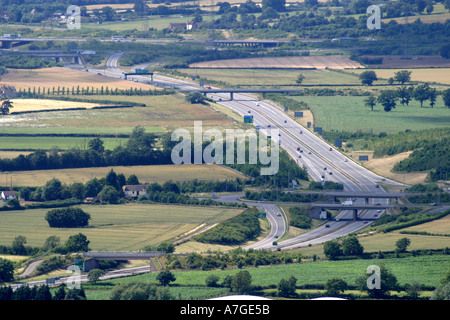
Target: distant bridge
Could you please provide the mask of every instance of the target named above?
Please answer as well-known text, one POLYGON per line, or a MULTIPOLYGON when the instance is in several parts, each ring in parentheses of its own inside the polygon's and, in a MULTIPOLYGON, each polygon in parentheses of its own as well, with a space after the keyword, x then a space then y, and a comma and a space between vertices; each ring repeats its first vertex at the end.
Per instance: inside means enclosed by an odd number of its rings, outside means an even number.
POLYGON ((246 47, 276 47, 281 44, 288 42, 289 41, 267 40, 210 40, 208 42, 218 46, 237 46, 235 45, 246 47))
POLYGON ((332 197, 336 202, 337 198, 364 198, 366 205, 369 201, 369 199, 379 199, 386 198, 397 199, 404 197, 409 197, 423 195, 426 193, 416 192, 382 192, 378 193, 370 192, 365 192, 343 191, 327 191, 323 192, 319 191, 302 191, 300 192, 292 192, 290 193, 307 194, 317 194, 332 197))
POLYGON ((98 260, 149 260, 151 266, 154 265, 151 259, 155 257, 159 257, 164 255, 167 253, 162 251, 142 252, 132 252, 134 251, 126 252, 110 252, 107 251, 103 252, 89 252, 83 253, 83 256, 89 259, 84 262, 84 271, 87 271, 98 268, 98 260))
POLYGON ((353 210, 353 220, 358 220, 358 210, 383 209, 393 208, 399 206, 396 204, 381 204, 367 205, 369 204, 361 205, 347 205, 339 204, 319 203, 315 203, 311 205, 313 206, 311 207, 320 208, 322 212, 326 210, 324 209, 338 210, 353 210))
POLYGON ((63 59, 68 59, 68 58, 72 60, 72 63, 78 64, 82 64, 82 57, 85 55, 78 53, 65 53, 62 51, 53 51, 27 50, 16 50, 10 53, 17 54, 29 55, 42 58, 49 58, 53 59, 57 62, 59 62, 63 59))
POLYGON ((266 96, 266 93, 285 93, 285 94, 294 92, 298 92, 301 90, 295 89, 253 89, 229 88, 227 89, 210 89, 188 90, 179 90, 182 92, 199 92, 206 96, 209 92, 210 94, 215 93, 229 93, 230 95, 230 100, 233 100, 234 96, 234 93, 262 93, 263 95, 264 100, 266 96))

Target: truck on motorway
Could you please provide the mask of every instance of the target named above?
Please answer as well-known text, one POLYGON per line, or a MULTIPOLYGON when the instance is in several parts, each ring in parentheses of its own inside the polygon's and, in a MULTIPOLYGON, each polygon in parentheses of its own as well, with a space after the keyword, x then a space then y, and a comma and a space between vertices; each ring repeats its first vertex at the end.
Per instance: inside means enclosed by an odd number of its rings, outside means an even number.
POLYGON ((19 34, 3 34, 3 36, 1 37, 11 39, 21 38, 21 35, 19 34))
POLYGON ((347 201, 342 202, 342 205, 349 206, 351 206, 353 203, 353 201, 349 200, 347 201))
POLYGON ((85 55, 96 54, 96 52, 94 51, 88 51, 81 50, 77 51, 77 54, 85 55))

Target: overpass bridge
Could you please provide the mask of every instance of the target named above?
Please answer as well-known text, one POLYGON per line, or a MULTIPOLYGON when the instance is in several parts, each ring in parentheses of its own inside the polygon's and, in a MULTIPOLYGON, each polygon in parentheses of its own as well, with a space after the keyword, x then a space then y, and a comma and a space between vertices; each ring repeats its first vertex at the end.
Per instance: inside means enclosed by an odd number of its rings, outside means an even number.
POLYGON ((218 89, 214 89, 210 89, 188 90, 180 90, 180 92, 199 92, 206 96, 209 92, 209 94, 218 93, 229 93, 230 95, 230 100, 233 100, 234 96, 234 93, 262 93, 264 100, 266 96, 266 93, 283 93, 288 94, 286 93, 300 92, 300 90, 296 89, 269 89, 271 88, 265 89, 252 89, 232 88, 218 89))
POLYGON ((358 210, 378 210, 392 208, 399 206, 396 204, 380 204, 382 203, 372 205, 368 204, 360 205, 346 205, 340 204, 320 203, 315 203, 311 206, 315 208, 320 208, 321 211, 324 211, 325 209, 336 210, 353 210, 353 220, 358 220, 358 210))
POLYGON ((85 54, 77 53, 67 53, 62 51, 42 50, 15 50, 13 51, 5 51, 4 54, 17 54, 28 55, 37 57, 42 58, 48 58, 53 59, 57 62, 61 62, 64 59, 71 59, 72 63, 78 64, 82 64, 83 62, 82 58, 85 54))
POLYGON ((211 40, 207 42, 214 44, 214 45, 218 46, 233 46, 254 47, 262 47, 266 48, 271 47, 276 47, 281 44, 286 43, 289 41, 269 40, 211 40))
POLYGON ((306 191, 292 192, 290 193, 307 194, 317 194, 332 197, 334 201, 337 201, 337 198, 364 198, 366 204, 368 204, 370 199, 398 199, 404 197, 410 197, 422 195, 425 195, 425 193, 419 192, 382 192, 378 193, 368 192, 341 191, 306 191))
POLYGON ((162 251, 136 252, 131 251, 129 252, 109 252, 105 251, 103 252, 89 252, 83 253, 83 257, 91 258, 85 261, 85 267, 84 271, 87 271, 98 268, 98 260, 149 260, 151 265, 154 263, 150 260, 153 258, 162 256, 167 253, 162 251))

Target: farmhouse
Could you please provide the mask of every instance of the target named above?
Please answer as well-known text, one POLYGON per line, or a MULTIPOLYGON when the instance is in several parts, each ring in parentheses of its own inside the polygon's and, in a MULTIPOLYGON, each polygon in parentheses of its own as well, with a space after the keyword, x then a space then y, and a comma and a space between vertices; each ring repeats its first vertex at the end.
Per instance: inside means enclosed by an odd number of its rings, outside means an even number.
POLYGON ((198 25, 196 22, 190 21, 186 23, 170 23, 168 27, 171 30, 180 29, 191 30, 198 26, 198 25))
POLYGON ((2 191, 1 194, 1 199, 6 200, 17 199, 17 195, 16 191, 2 191))
POLYGON ((125 197, 131 198, 135 198, 140 196, 142 195, 146 195, 146 190, 148 186, 147 184, 142 184, 144 185, 124 185, 123 188, 123 192, 125 193, 125 197))

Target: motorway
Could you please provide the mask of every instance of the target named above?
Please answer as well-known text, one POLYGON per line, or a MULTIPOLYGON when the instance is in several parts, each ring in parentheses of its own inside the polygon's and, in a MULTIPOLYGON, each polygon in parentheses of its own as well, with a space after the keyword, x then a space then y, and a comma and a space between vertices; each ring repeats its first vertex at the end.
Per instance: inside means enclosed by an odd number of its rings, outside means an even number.
MULTIPOLYGON (((274 139, 279 139, 280 146, 297 162, 299 166, 306 167, 309 175, 314 181, 324 181, 328 180, 343 183, 345 191, 383 193, 384 189, 376 186, 381 182, 400 185, 396 182, 377 175, 348 158, 311 131, 307 130, 286 114, 280 107, 269 101, 260 101, 255 95, 240 93, 234 95, 234 100, 230 101, 228 94, 217 93, 207 95, 218 103, 231 109, 242 116, 252 114, 253 118, 253 124, 260 127, 263 132, 270 135, 270 130, 279 129, 279 136, 274 139), (297 151, 299 147, 302 152, 297 151)), ((307 233, 280 242, 274 247, 273 242, 277 240, 286 232, 285 217, 276 204, 259 203, 260 208, 264 210, 271 225, 270 234, 262 240, 245 248, 270 249, 289 249, 306 246, 310 244, 317 244, 349 234, 367 226, 375 217, 376 210, 362 210, 357 221, 352 221, 352 210, 344 210, 337 217, 341 221, 331 221, 307 233), (364 219, 371 220, 365 224, 364 219)), ((153 74, 153 84, 166 87, 175 87, 181 90, 197 90, 204 89, 197 84, 190 82, 153 74)), ((90 69, 85 71, 102 74, 109 77, 124 78, 123 71, 117 66, 122 53, 116 53, 111 56, 107 63, 107 70, 99 69, 90 69)), ((134 81, 150 83, 150 77, 142 75, 127 76, 130 81, 134 81)), ((386 205, 389 199, 383 198, 376 201, 386 205)), ((79 66, 68 66, 77 69, 85 69, 79 66)))

